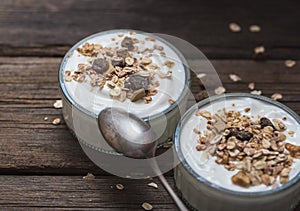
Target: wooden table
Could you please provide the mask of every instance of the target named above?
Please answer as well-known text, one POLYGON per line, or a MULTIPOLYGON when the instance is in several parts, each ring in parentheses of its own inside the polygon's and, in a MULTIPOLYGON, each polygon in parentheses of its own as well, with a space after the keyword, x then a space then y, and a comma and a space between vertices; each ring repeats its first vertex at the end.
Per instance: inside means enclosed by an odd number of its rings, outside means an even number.
MULTIPOLYGON (((60 98, 58 90, 57 71, 63 55, 75 42, 92 33, 115 28, 128 28, 170 34, 184 39, 195 45, 206 54, 219 74, 227 92, 249 92, 247 86, 249 82, 255 82, 257 90, 262 90, 264 96, 270 96, 276 92, 282 93, 284 97, 282 102, 300 114, 300 71, 299 64, 292 68, 287 68, 284 63, 285 59, 300 60, 300 24, 299 1, 222 1, 218 2, 194 0, 190 1, 170 0, 156 1, 152 0, 142 1, 126 0, 102 1, 48 0, 44 1, 34 0, 23 1, 3 0, 0 4, 0 138, 0 205, 1 209, 22 210, 141 210, 141 204, 146 201, 152 204, 156 210, 176 210, 175 205, 159 183, 159 189, 147 187, 148 180, 129 180, 110 175, 97 167, 88 159, 64 123, 57 126, 50 124, 55 117, 62 117, 61 110, 53 108, 53 103, 60 98), (263 61, 253 60, 253 49, 262 44, 267 51, 263 61), (228 28, 229 22, 237 22, 242 26, 242 33, 233 33, 228 28), (249 24, 259 24, 262 28, 262 32, 252 33, 248 31, 249 24), (244 80, 237 83, 232 82, 228 76, 229 72, 237 74, 244 80), (87 180, 82 177, 90 172, 96 175, 96 179, 87 180), (118 183, 122 183, 126 188, 121 191, 114 187, 118 183), (43 120, 48 117, 48 121, 43 120)), ((202 88, 195 82, 192 88, 195 94, 202 88)), ((172 172, 167 174, 169 183, 173 185, 172 172)))

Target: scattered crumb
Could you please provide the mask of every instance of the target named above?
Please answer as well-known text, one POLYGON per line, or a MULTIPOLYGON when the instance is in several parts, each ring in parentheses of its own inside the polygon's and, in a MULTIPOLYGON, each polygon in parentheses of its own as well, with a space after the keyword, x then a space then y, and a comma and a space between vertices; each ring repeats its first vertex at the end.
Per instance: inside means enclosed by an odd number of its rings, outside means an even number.
POLYGON ((254 53, 257 54, 261 54, 265 52, 265 50, 264 46, 258 46, 254 48, 254 53))
POLYGON ((116 184, 116 188, 119 190, 123 190, 124 188, 125 187, 121 184, 116 184))
POLYGON ((285 121, 287 120, 287 117, 283 117, 282 120, 285 121))
POLYGON ((247 113, 252 109, 248 108, 250 107, 246 108, 243 110, 247 113))
POLYGON ((274 100, 279 100, 283 98, 283 95, 279 93, 275 93, 270 97, 274 100))
POLYGON ((125 35, 123 33, 119 33, 117 36, 121 38, 122 37, 125 35))
POLYGON ((292 138, 294 136, 295 132, 293 131, 289 131, 288 133, 292 138))
POLYGON ((255 84, 256 83, 252 82, 248 84, 248 88, 251 90, 254 90, 255 86, 255 84))
POLYGON ((95 179, 95 176, 91 173, 87 173, 87 175, 82 177, 84 178, 82 179, 95 179))
POLYGON ((223 87, 219 87, 215 89, 215 94, 219 95, 225 93, 226 91, 227 90, 223 87))
POLYGON ((47 121, 48 119, 48 117, 44 117, 44 121, 47 121))
POLYGON ((52 123, 54 125, 59 125, 61 123, 61 119, 59 118, 55 118, 52 123))
POLYGON ((257 25, 250 25, 249 27, 249 31, 252 32, 260 32, 261 31, 261 27, 257 25))
POLYGON ((254 90, 249 93, 256 95, 261 95, 262 93, 262 91, 260 90, 254 90))
POLYGON ((156 183, 152 182, 147 185, 150 187, 154 187, 152 188, 158 189, 158 185, 156 183))
POLYGON ((207 75, 204 73, 199 73, 198 75, 197 73, 197 78, 200 79, 205 77, 207 75))
POLYGON ((234 74, 230 74, 229 77, 231 80, 235 82, 243 80, 239 77, 239 76, 234 74))
POLYGON ((296 65, 296 61, 292 60, 286 60, 285 62, 285 66, 291 68, 295 66, 296 65))
POLYGON ((229 29, 233 32, 240 32, 241 31, 241 27, 236 23, 230 23, 229 25, 229 29))
POLYGON ((235 104, 233 102, 232 107, 235 107, 235 104))
POLYGON ((150 203, 146 202, 145 201, 142 205, 143 209, 148 211, 153 209, 153 207, 150 203))
POLYGON ((169 99, 168 101, 170 105, 171 103, 171 105, 174 104, 174 100, 173 99, 169 99))
POLYGON ((168 141, 170 142, 167 142, 163 144, 163 148, 167 149, 172 147, 173 145, 173 141, 168 141))
POLYGON ((62 100, 55 100, 57 101, 53 104, 54 108, 58 109, 63 107, 62 100))

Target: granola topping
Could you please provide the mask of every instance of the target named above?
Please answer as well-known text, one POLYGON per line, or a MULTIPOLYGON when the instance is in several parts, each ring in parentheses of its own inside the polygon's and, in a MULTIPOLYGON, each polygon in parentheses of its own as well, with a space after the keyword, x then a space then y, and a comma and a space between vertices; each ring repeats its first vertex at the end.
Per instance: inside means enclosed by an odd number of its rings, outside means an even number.
MULTIPOLYGON (((232 184, 245 188, 263 184, 267 186, 271 186, 276 183, 278 178, 280 184, 285 183, 289 181, 289 174, 295 159, 300 158, 300 146, 289 143, 284 134, 287 128, 284 123, 277 119, 272 120, 266 117, 260 117, 260 119, 255 119, 238 111, 222 109, 213 114, 210 111, 200 110, 196 112, 196 116, 201 116, 207 120, 207 130, 204 131, 194 130, 198 137, 198 145, 196 145, 196 150, 205 153, 207 157, 211 156, 218 165, 222 165, 229 171, 238 171, 231 178, 232 184)), ((244 108, 249 112, 248 108, 244 108)))
POLYGON ((277 106, 257 99, 239 97, 226 99, 225 105, 223 101, 215 101, 196 110, 183 125, 180 137, 180 144, 183 155, 190 155, 185 157, 188 163, 195 172, 207 180, 224 188, 236 191, 247 192, 265 191, 278 187, 294 178, 300 172, 300 148, 299 135, 297 132, 300 128, 296 119, 284 110, 277 106))
POLYGON ((111 42, 119 40, 119 43, 115 42, 112 46, 105 46, 106 43, 95 43, 88 41, 80 47, 76 49, 80 56, 87 57, 87 63, 79 63, 75 69, 65 71, 65 82, 89 83, 93 89, 98 88, 99 92, 105 88, 110 88, 109 97, 117 100, 123 102, 127 99, 133 102, 139 101, 140 100, 147 104, 151 103, 153 97, 158 93, 159 79, 167 80, 168 79, 172 79, 172 70, 176 64, 168 58, 162 58, 161 53, 166 54, 164 46, 159 45, 154 38, 150 37, 138 38, 134 32, 127 33, 120 33, 109 39, 111 42), (143 48, 144 43, 151 43, 152 48, 143 48), (152 57, 155 55, 161 57, 158 62, 153 60, 152 57))

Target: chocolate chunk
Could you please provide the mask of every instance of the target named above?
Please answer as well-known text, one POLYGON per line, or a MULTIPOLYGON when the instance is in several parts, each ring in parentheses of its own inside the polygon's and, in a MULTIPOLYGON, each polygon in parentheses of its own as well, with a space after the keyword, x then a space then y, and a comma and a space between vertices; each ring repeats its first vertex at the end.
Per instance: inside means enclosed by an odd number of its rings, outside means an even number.
POLYGON ((115 68, 115 66, 124 67, 125 65, 124 59, 121 57, 113 57, 111 61, 112 64, 115 68))
POLYGON ((148 77, 144 77, 139 75, 131 75, 125 82, 125 87, 130 89, 134 91, 137 90, 141 89, 142 88, 146 90, 144 91, 148 91, 148 87, 150 83, 148 77))
POLYGON ((271 120, 267 119, 269 118, 263 117, 260 119, 261 130, 262 129, 267 126, 270 126, 274 128, 275 129, 273 124, 272 124, 271 120))
POLYGON ((132 38, 128 37, 125 37, 121 43, 121 46, 126 48, 131 51, 134 50, 134 46, 133 43, 134 45, 132 38))
POLYGON ((102 73, 101 74, 105 72, 109 69, 109 65, 108 61, 103 58, 98 58, 100 59, 96 59, 93 61, 92 68, 94 70, 98 73, 102 73))
POLYGON ((124 60, 127 56, 128 58, 129 53, 128 55, 128 50, 125 48, 120 48, 122 49, 118 49, 117 52, 116 51, 118 57, 122 57, 124 60))
POLYGON ((138 101, 136 100, 142 99, 145 95, 146 97, 146 93, 144 88, 140 88, 142 89, 139 89, 133 92, 133 93, 130 100, 133 102, 138 101))
POLYGON ((238 130, 238 128, 229 128, 230 133, 226 136, 227 140, 228 138, 233 136, 242 141, 246 141, 244 140, 249 141, 253 136, 253 134, 252 133, 238 130))

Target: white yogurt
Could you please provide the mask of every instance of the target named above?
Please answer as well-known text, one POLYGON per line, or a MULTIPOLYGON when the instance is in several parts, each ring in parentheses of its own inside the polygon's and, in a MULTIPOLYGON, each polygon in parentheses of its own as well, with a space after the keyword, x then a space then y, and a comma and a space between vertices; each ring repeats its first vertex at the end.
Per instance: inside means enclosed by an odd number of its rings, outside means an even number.
MULTIPOLYGON (((89 82, 79 83, 75 81, 69 82, 65 82, 66 89, 72 99, 82 107, 91 112, 97 114, 106 107, 110 106, 123 107, 129 111, 137 114, 141 117, 146 117, 160 113, 170 107, 169 99, 177 101, 184 89, 186 79, 185 68, 182 60, 179 56, 177 52, 163 42, 157 39, 155 42, 151 41, 146 41, 145 39, 148 35, 137 33, 134 35, 130 35, 130 31, 119 30, 117 31, 111 31, 88 39, 79 46, 80 48, 86 42, 95 44, 99 44, 105 47, 112 47, 121 46, 121 42, 125 36, 136 38, 140 40, 144 40, 145 44, 138 43, 134 45, 139 46, 139 50, 142 50, 146 48, 153 48, 153 45, 158 45, 163 46, 166 57, 162 57, 159 50, 155 50, 151 58, 154 64, 160 67, 162 72, 172 71, 172 79, 161 78, 156 75, 156 80, 159 81, 160 85, 157 89, 158 93, 152 98, 152 102, 146 105, 142 100, 135 102, 131 102, 128 98, 124 103, 117 100, 113 100, 109 95, 109 89, 106 85, 101 91, 95 88, 93 90, 89 82), (171 69, 163 65, 166 60, 174 61, 175 65, 171 69), (123 37, 118 37, 118 33, 124 33, 123 37), (113 37, 116 41, 111 41, 113 37)), ((72 71, 77 69, 79 63, 88 64, 88 58, 78 53, 75 49, 66 60, 65 62, 63 71, 70 70, 72 71)), ((139 57, 139 55, 135 55, 135 57, 139 57)))
MULTIPOLYGON (((198 135, 193 132, 193 129, 196 128, 202 131, 206 130, 206 126, 207 120, 202 117, 196 116, 194 112, 185 123, 182 128, 180 136, 180 147, 183 155, 187 162, 196 173, 210 182, 224 188, 235 191, 246 192, 253 192, 270 190, 273 187, 264 185, 252 186, 248 188, 243 188, 232 183, 231 177, 239 171, 228 171, 221 165, 215 163, 215 157, 211 157, 207 160, 204 158, 203 151, 198 151, 194 148, 197 146, 198 135)), ((277 119, 281 120, 283 116, 286 117, 287 121, 281 121, 287 126, 287 130, 284 132, 287 137, 286 141, 293 144, 300 145, 300 133, 299 135, 300 128, 299 123, 292 116, 282 109, 274 105, 264 102, 260 100, 247 97, 231 97, 226 99, 226 102, 222 101, 215 101, 200 108, 200 110, 206 110, 211 112, 212 114, 225 107, 228 110, 240 111, 243 116, 243 114, 259 118, 258 115, 269 118, 270 120, 277 119), (247 114, 243 110, 248 107, 252 109, 247 114), (288 133, 290 131, 294 131, 295 133, 292 138, 288 133), (236 104, 233 108, 232 104, 236 104)), ((295 159, 295 163, 292 165, 292 169, 290 173, 290 180, 298 174, 300 169, 300 159, 295 159)))

